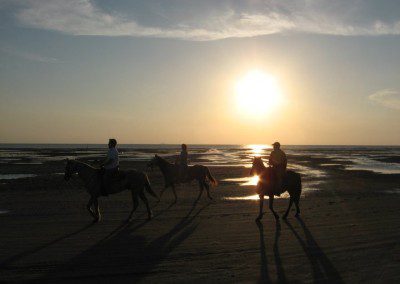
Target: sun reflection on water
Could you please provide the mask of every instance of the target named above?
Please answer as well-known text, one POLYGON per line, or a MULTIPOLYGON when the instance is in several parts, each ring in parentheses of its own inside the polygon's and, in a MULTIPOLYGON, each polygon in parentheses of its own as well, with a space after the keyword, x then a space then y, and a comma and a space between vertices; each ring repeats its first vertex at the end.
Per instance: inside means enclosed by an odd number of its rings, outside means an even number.
POLYGON ((253 157, 254 156, 260 156, 264 154, 266 154, 266 150, 272 149, 272 146, 265 144, 250 144, 246 146, 250 151, 253 157))

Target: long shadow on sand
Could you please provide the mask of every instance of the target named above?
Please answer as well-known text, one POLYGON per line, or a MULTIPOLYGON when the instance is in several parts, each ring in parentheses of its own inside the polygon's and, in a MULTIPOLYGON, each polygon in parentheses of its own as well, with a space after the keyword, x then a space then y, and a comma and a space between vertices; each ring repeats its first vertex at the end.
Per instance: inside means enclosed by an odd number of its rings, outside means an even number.
POLYGON ((313 273, 314 282, 325 282, 344 283, 339 273, 326 255, 319 246, 313 236, 311 232, 308 228, 303 220, 299 216, 298 218, 299 224, 303 230, 305 237, 304 241, 299 234, 289 222, 290 221, 284 220, 289 229, 291 230, 303 249, 310 262, 312 267, 313 273))
POLYGON ((209 203, 195 210, 198 200, 196 200, 187 214, 166 233, 153 240, 148 242, 145 237, 135 234, 136 230, 144 224, 142 223, 132 227, 132 223, 118 227, 112 235, 108 235, 95 245, 46 276, 44 280, 50 281, 59 280, 101 281, 103 282, 110 278, 133 282, 135 282, 151 274, 155 267, 165 259, 173 250, 193 233, 199 224, 193 222, 200 213, 210 205, 209 203))
MULTIPOLYGON (((259 283, 271 283, 272 281, 268 271, 268 262, 267 258, 265 242, 264 237, 264 230, 263 225, 260 221, 256 221, 259 230, 260 244, 260 253, 261 261, 260 274, 260 278, 259 283)), ((273 249, 274 255, 275 264, 277 273, 277 283, 285 283, 286 279, 285 272, 282 263, 279 250, 279 240, 281 228, 280 221, 277 219, 276 224, 273 249)))
POLYGON ((63 240, 78 234, 84 231, 90 227, 95 223, 91 222, 90 223, 72 232, 62 236, 44 244, 34 248, 25 251, 10 257, 6 259, 1 263, 0 264, 0 269, 6 268, 8 266, 12 264, 12 263, 21 259, 35 253, 47 248, 63 240))

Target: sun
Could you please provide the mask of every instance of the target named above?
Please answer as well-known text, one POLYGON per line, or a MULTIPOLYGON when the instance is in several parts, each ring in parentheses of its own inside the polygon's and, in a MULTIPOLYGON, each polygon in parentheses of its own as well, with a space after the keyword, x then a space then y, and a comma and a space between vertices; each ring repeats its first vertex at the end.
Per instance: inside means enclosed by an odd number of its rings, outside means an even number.
POLYGON ((278 106, 281 101, 281 93, 277 81, 275 77, 259 70, 250 71, 235 84, 237 106, 240 112, 248 116, 255 116, 257 117, 262 116, 270 112, 278 106))

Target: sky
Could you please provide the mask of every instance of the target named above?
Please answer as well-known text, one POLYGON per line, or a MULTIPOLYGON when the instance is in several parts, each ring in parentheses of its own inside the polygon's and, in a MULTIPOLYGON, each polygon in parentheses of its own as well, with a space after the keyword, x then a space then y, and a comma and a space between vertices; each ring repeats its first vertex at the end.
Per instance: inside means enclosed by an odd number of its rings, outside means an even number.
POLYGON ((279 140, 282 144, 373 145, 400 145, 400 1, 394 0, 277 0, 269 1, 253 0, 231 1, 160 0, 156 1, 66 0, 0 0, 0 143, 106 143, 111 136, 121 143, 268 144, 279 140), (273 77, 279 87, 280 103, 273 107, 265 105, 266 112, 261 115, 243 112, 238 104, 235 86, 252 70, 258 70, 273 77))

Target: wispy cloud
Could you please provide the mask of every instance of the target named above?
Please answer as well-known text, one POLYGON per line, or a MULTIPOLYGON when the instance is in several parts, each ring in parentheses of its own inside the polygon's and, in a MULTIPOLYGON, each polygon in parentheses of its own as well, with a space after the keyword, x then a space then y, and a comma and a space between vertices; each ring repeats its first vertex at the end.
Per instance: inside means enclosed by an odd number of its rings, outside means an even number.
MULTIPOLYGON (((141 23, 134 15, 142 11, 119 11, 107 9, 103 9, 93 1, 85 0, 31 0, 26 2, 17 13, 18 20, 24 25, 40 29, 51 30, 73 35, 129 36, 144 37, 175 38, 193 40, 212 40, 233 37, 248 37, 287 32, 299 32, 341 35, 367 35, 400 34, 400 5, 394 4, 396 7, 387 13, 395 16, 387 17, 375 13, 375 7, 370 7, 370 1, 350 0, 308 0, 234 1, 222 0, 217 2, 206 0, 202 3, 191 1, 171 1, 169 6, 157 1, 144 2, 143 5, 152 6, 147 18, 155 20, 151 22, 141 23)), ((382 0, 380 9, 385 9, 385 2, 394 2, 389 0, 382 0)))
POLYGON ((389 108, 400 110, 400 93, 397 91, 393 89, 385 89, 377 92, 369 96, 369 99, 374 102, 386 107, 389 108))
POLYGON ((24 51, 18 50, 14 48, 8 47, 0 47, 0 51, 4 52, 10 55, 14 56, 31 61, 43 63, 59 63, 60 61, 56 58, 44 56, 40 54, 24 51))

